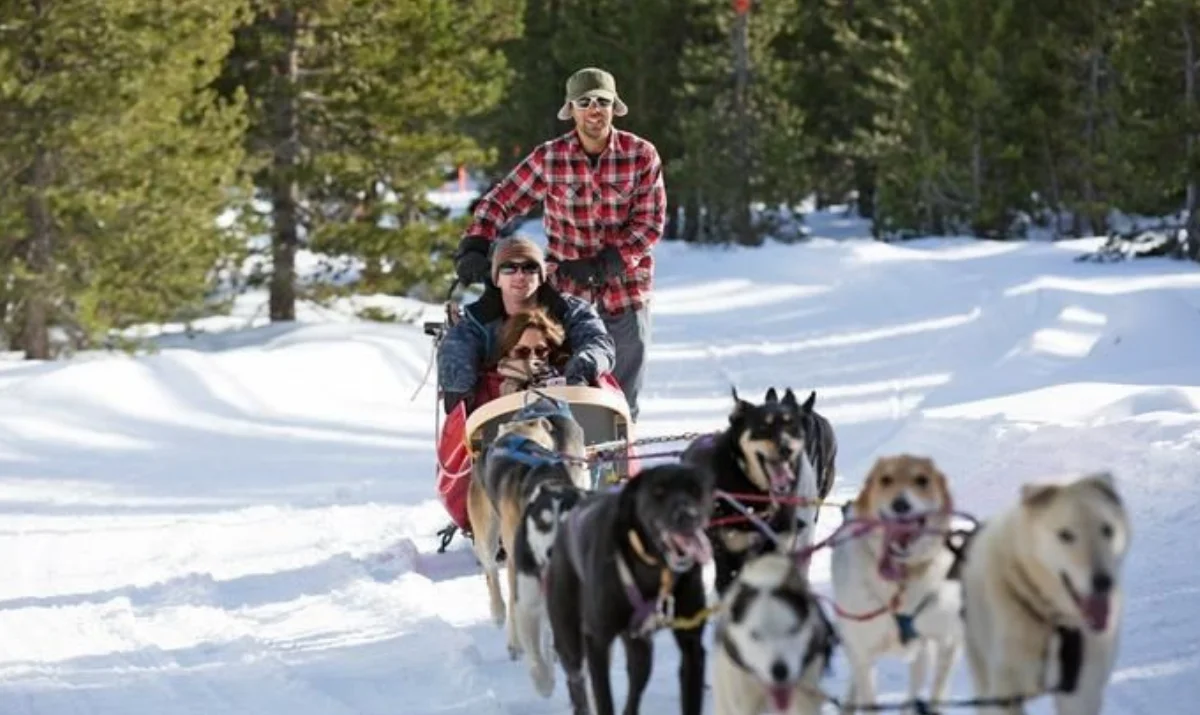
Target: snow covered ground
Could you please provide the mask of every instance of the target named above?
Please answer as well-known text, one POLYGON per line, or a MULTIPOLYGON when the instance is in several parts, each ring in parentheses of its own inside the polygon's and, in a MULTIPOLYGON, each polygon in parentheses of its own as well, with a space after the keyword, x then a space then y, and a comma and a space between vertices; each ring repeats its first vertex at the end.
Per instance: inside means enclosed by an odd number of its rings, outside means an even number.
MULTIPOLYGON (((434 533, 446 520, 433 492, 433 379, 418 391, 431 354, 419 326, 363 324, 326 311, 305 310, 295 326, 262 325, 261 296, 247 296, 234 316, 200 326, 225 331, 196 338, 164 334, 160 354, 135 358, 97 354, 55 364, 0 363, 0 579, 0 713, 411 715, 555 714, 569 712, 562 681, 549 701, 535 695, 523 664, 508 661, 502 633, 489 622, 483 583, 461 538, 447 554, 436 554, 434 533)), ((812 243, 756 249, 662 247, 641 434, 720 428, 727 416, 730 384, 757 400, 769 385, 818 390, 817 405, 836 427, 842 452, 836 497, 851 495, 876 455, 903 450, 930 454, 948 471, 961 507, 982 517, 1014 499, 1021 482, 1097 468, 1112 468, 1132 509, 1134 529, 1123 645, 1105 713, 1191 713, 1200 687, 1200 572, 1188 552, 1200 532, 1200 270, 1163 259, 1111 266, 1072 262, 1097 241, 1017 244, 928 239, 895 246, 851 239, 862 227, 827 214, 811 219, 812 243)), ((677 713, 676 657, 670 637, 660 633, 644 713, 677 713)), ((883 697, 900 698, 905 668, 889 662, 880 670, 883 697)), ((841 695, 847 668, 839 658, 826 686, 841 695)), ((952 695, 969 696, 965 663, 955 669, 952 695)), ((614 656, 617 703, 624 701, 623 657, 614 656)), ((826 556, 814 564, 818 588, 828 590, 826 556)), ((826 532, 839 523, 832 511, 821 520, 826 532)))

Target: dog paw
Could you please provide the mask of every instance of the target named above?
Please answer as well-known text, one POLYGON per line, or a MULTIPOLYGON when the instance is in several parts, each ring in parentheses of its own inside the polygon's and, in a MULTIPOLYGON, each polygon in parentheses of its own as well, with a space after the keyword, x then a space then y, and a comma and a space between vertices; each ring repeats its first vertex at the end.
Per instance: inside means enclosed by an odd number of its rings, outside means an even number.
POLYGON ((504 628, 506 621, 506 610, 503 604, 492 604, 491 615, 492 621, 497 628, 504 628))
POLYGON ((539 695, 545 698, 551 697, 553 693, 555 684, 555 678, 553 669, 543 664, 536 664, 530 669, 530 673, 535 689, 539 695))
POLYGON ((519 644, 509 643, 507 647, 510 660, 516 661, 521 659, 524 653, 524 649, 519 644))

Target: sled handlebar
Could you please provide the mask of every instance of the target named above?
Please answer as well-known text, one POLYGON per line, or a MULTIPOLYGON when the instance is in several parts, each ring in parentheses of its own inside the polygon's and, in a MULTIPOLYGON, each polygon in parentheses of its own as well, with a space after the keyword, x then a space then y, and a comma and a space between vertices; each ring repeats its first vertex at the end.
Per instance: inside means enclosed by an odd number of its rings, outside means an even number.
MULTIPOLYGON (((445 324, 443 321, 426 321, 423 325, 424 334, 434 337, 438 337, 442 334, 445 324)), ((456 277, 451 283, 446 293, 445 302, 449 302, 460 282, 456 277)))

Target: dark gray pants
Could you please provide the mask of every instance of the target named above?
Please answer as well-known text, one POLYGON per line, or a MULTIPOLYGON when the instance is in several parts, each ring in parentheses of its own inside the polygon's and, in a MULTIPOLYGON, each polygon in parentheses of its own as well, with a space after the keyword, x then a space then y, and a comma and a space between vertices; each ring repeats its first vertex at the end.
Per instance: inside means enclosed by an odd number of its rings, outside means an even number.
POLYGON ((615 343, 615 362, 613 375, 622 388, 629 406, 631 418, 636 423, 640 409, 637 399, 643 383, 646 351, 650 340, 650 309, 647 305, 636 311, 626 311, 616 314, 609 314, 601 308, 600 315, 615 343))

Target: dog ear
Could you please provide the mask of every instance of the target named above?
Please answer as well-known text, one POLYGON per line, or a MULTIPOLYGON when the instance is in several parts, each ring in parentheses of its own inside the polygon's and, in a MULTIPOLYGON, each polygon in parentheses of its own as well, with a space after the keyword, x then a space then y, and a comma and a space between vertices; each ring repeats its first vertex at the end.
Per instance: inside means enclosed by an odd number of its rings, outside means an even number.
POLYGON ((863 518, 872 513, 872 494, 875 480, 878 473, 883 467, 883 459, 879 458, 868 473, 858 494, 853 503, 856 518, 863 518))
POLYGON ((735 423, 746 414, 746 412, 753 408, 752 404, 740 398, 737 393, 735 386, 731 389, 734 402, 734 406, 730 414, 730 424, 735 423))
POLYGON ((737 590, 733 598, 729 609, 731 622, 738 623, 744 621, 746 613, 750 605, 758 597, 758 589, 743 583, 737 585, 737 590))
POLYGON ((809 583, 804 573, 797 566, 793 560, 788 569, 781 589, 785 592, 797 594, 808 594, 810 591, 809 583))
POLYGON ((813 390, 805 401, 801 407, 802 412, 810 413, 814 410, 816 395, 815 390, 813 390))
POLYGON ((1115 479, 1111 472, 1107 471, 1086 474, 1080 481, 1080 483, 1091 487, 1097 490, 1112 502, 1116 507, 1122 507, 1122 500, 1117 490, 1115 479))
POLYGON ((1038 484, 1026 483, 1021 486, 1020 491, 1021 504, 1033 507, 1040 507, 1045 506, 1051 502, 1057 495, 1062 487, 1057 484, 1038 484))
POLYGON ((790 387, 785 390, 781 403, 785 406, 794 408, 798 408, 798 404, 793 390, 790 387))
POLYGON ((775 387, 771 386, 767 391, 765 397, 765 403, 770 404, 778 402, 778 396, 775 387))

